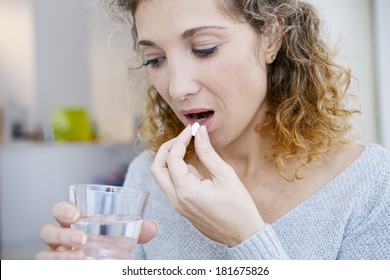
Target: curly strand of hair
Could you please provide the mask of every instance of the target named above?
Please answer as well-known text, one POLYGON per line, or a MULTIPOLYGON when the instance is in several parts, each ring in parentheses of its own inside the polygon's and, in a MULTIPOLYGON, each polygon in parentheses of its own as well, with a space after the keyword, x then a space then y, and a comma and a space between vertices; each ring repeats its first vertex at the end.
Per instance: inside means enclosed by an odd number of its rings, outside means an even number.
POLYGON ((300 178, 299 173, 307 167, 317 163, 323 157, 328 155, 338 144, 348 142, 347 135, 351 128, 349 121, 353 114, 359 111, 346 109, 345 99, 351 80, 351 75, 350 71, 333 62, 334 57, 327 49, 326 44, 319 39, 319 19, 313 7, 309 3, 298 2, 300 8, 294 13, 292 18, 285 19, 286 25, 291 24, 286 30, 282 48, 275 63, 270 66, 269 85, 269 91, 268 98, 270 106, 266 122, 259 127, 259 131, 264 135, 274 139, 273 151, 268 156, 273 159, 282 176, 291 181, 300 178), (289 160, 298 155, 307 155, 301 165, 293 174, 287 174, 289 160), (284 73, 289 73, 288 77, 284 73))

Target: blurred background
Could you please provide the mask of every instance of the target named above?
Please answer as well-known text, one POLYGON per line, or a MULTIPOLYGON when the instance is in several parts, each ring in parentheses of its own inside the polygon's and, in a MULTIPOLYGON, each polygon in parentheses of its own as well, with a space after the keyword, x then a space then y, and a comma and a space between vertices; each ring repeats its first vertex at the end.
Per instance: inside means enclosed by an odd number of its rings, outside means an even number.
MULTIPOLYGON (((132 51, 132 43, 129 29, 112 21, 96 0, 0 0, 0 212, 0 259, 33 259, 37 251, 44 248, 39 239, 39 231, 44 224, 53 222, 50 211, 55 202, 68 199, 68 185, 76 183, 103 183, 121 185, 128 165, 139 151, 134 143, 136 125, 142 111, 142 104, 147 77, 142 71, 129 71, 129 66, 137 66, 137 57, 132 51)), ((359 81, 354 90, 358 93, 363 114, 361 120, 355 124, 361 136, 359 141, 364 144, 377 142, 390 150, 390 93, 390 59, 388 51, 390 47, 390 34, 385 30, 390 24, 389 17, 384 14, 390 10, 390 0, 309 0, 317 6, 326 23, 325 28, 329 42, 339 47, 341 63, 352 68, 352 73, 359 81)))

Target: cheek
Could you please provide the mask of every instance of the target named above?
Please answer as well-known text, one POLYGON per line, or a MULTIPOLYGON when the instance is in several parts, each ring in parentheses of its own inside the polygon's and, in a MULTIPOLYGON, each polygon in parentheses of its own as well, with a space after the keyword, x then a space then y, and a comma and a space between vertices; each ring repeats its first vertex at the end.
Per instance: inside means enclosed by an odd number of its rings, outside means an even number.
POLYGON ((252 56, 243 56, 242 54, 239 56, 232 56, 233 59, 225 60, 218 65, 218 70, 219 74, 214 76, 217 78, 213 80, 220 86, 218 92, 224 96, 224 99, 230 99, 231 102, 235 102, 238 104, 235 105, 238 110, 243 110, 249 106, 251 107, 260 105, 266 94, 267 88, 267 71, 265 66, 260 65, 256 58, 252 56), (235 59, 235 57, 240 57, 240 59, 235 59))
POLYGON ((151 81, 154 86, 159 92, 162 91, 164 84, 164 79, 162 79, 161 75, 157 73, 154 71, 149 70, 149 76, 151 81))
POLYGON ((161 71, 156 72, 154 71, 149 71, 149 74, 150 80, 158 92, 167 103, 170 103, 169 96, 167 88, 168 88, 168 80, 164 77, 164 73, 161 71))

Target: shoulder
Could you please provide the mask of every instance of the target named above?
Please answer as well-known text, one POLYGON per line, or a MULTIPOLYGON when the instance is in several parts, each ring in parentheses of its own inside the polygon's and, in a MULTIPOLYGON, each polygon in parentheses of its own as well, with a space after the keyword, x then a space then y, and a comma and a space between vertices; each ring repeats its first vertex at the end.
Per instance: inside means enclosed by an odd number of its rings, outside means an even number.
POLYGON ((379 212, 383 214, 382 217, 390 210, 390 152, 379 145, 375 144, 368 144, 365 148, 360 157, 348 168, 347 172, 348 174, 346 183, 350 186, 349 190, 351 194, 357 194, 356 198, 355 211, 366 218, 374 213, 378 214, 379 212))
POLYGON ((362 160, 366 166, 366 170, 372 183, 371 187, 374 190, 369 190, 377 195, 379 200, 383 201, 388 208, 390 204, 390 152, 384 148, 380 146, 375 144, 367 145, 362 160))
MULTIPOLYGON (((360 151, 346 167, 335 178, 330 185, 336 185, 339 187, 331 190, 338 191, 340 187, 347 196, 358 198, 359 197, 363 198, 367 196, 367 194, 373 195, 377 195, 386 188, 390 190, 390 152, 381 146, 376 144, 370 144, 363 147, 359 146, 360 151)), ((349 154, 343 154, 342 157, 347 157, 349 154)))
POLYGON ((352 199, 346 201, 349 207, 352 211, 348 217, 348 223, 345 229, 345 236, 348 236, 347 240, 351 241, 352 246, 359 246, 361 243, 361 252, 367 251, 372 253, 376 250, 371 245, 377 244, 381 247, 376 249, 379 253, 384 251, 387 255, 389 251, 389 237, 388 232, 390 225, 390 152, 381 146, 374 144, 370 144, 365 147, 364 151, 361 155, 349 168, 349 176, 344 182, 348 184, 347 189, 349 195, 352 199), (364 248, 370 243, 370 249, 364 248))
POLYGON ((385 182, 389 182, 390 172, 390 152, 381 146, 376 144, 370 144, 365 146, 365 150, 356 162, 356 169, 363 173, 368 175, 374 182, 378 182, 382 181, 385 182))
POLYGON ((148 168, 150 168, 151 165, 153 160, 153 154, 149 150, 145 150, 142 152, 137 156, 133 159, 129 166, 129 171, 133 169, 138 170, 148 168))
MULTIPOLYGON (((390 159, 390 151, 381 146, 377 144, 369 144, 365 146, 365 149, 363 155, 374 158, 380 157, 382 158, 383 156, 383 159, 389 161, 390 159)), ((389 163, 390 165, 390 162, 388 162, 389 163)))
POLYGON ((390 192, 390 152, 381 146, 376 144, 370 144, 365 147, 363 152, 356 161, 351 164, 348 169, 349 176, 352 182, 359 185, 364 186, 365 193, 374 193, 378 194, 384 191, 390 192))
MULTIPOLYGON (((380 209, 386 212, 390 204, 390 155, 389 151, 377 144, 369 144, 364 147, 363 152, 340 174, 331 182, 322 194, 327 194, 329 200, 329 195, 334 198, 338 198, 339 203, 345 205, 348 209, 352 210, 353 216, 360 220, 372 213, 373 209, 380 209)), ((346 210, 346 213, 352 213, 346 210)))

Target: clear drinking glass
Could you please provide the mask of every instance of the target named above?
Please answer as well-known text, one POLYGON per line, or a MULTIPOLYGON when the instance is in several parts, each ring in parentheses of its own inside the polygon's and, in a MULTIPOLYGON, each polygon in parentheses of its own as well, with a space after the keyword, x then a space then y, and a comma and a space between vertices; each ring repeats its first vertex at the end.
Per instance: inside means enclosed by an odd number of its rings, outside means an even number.
POLYGON ((138 189, 120 187, 116 186, 87 184, 85 185, 70 185, 70 202, 75 204, 81 212, 81 217, 71 226, 85 232, 88 238, 84 250, 86 255, 86 259, 131 259, 133 258, 143 220, 143 215, 148 199, 149 193, 138 189))

